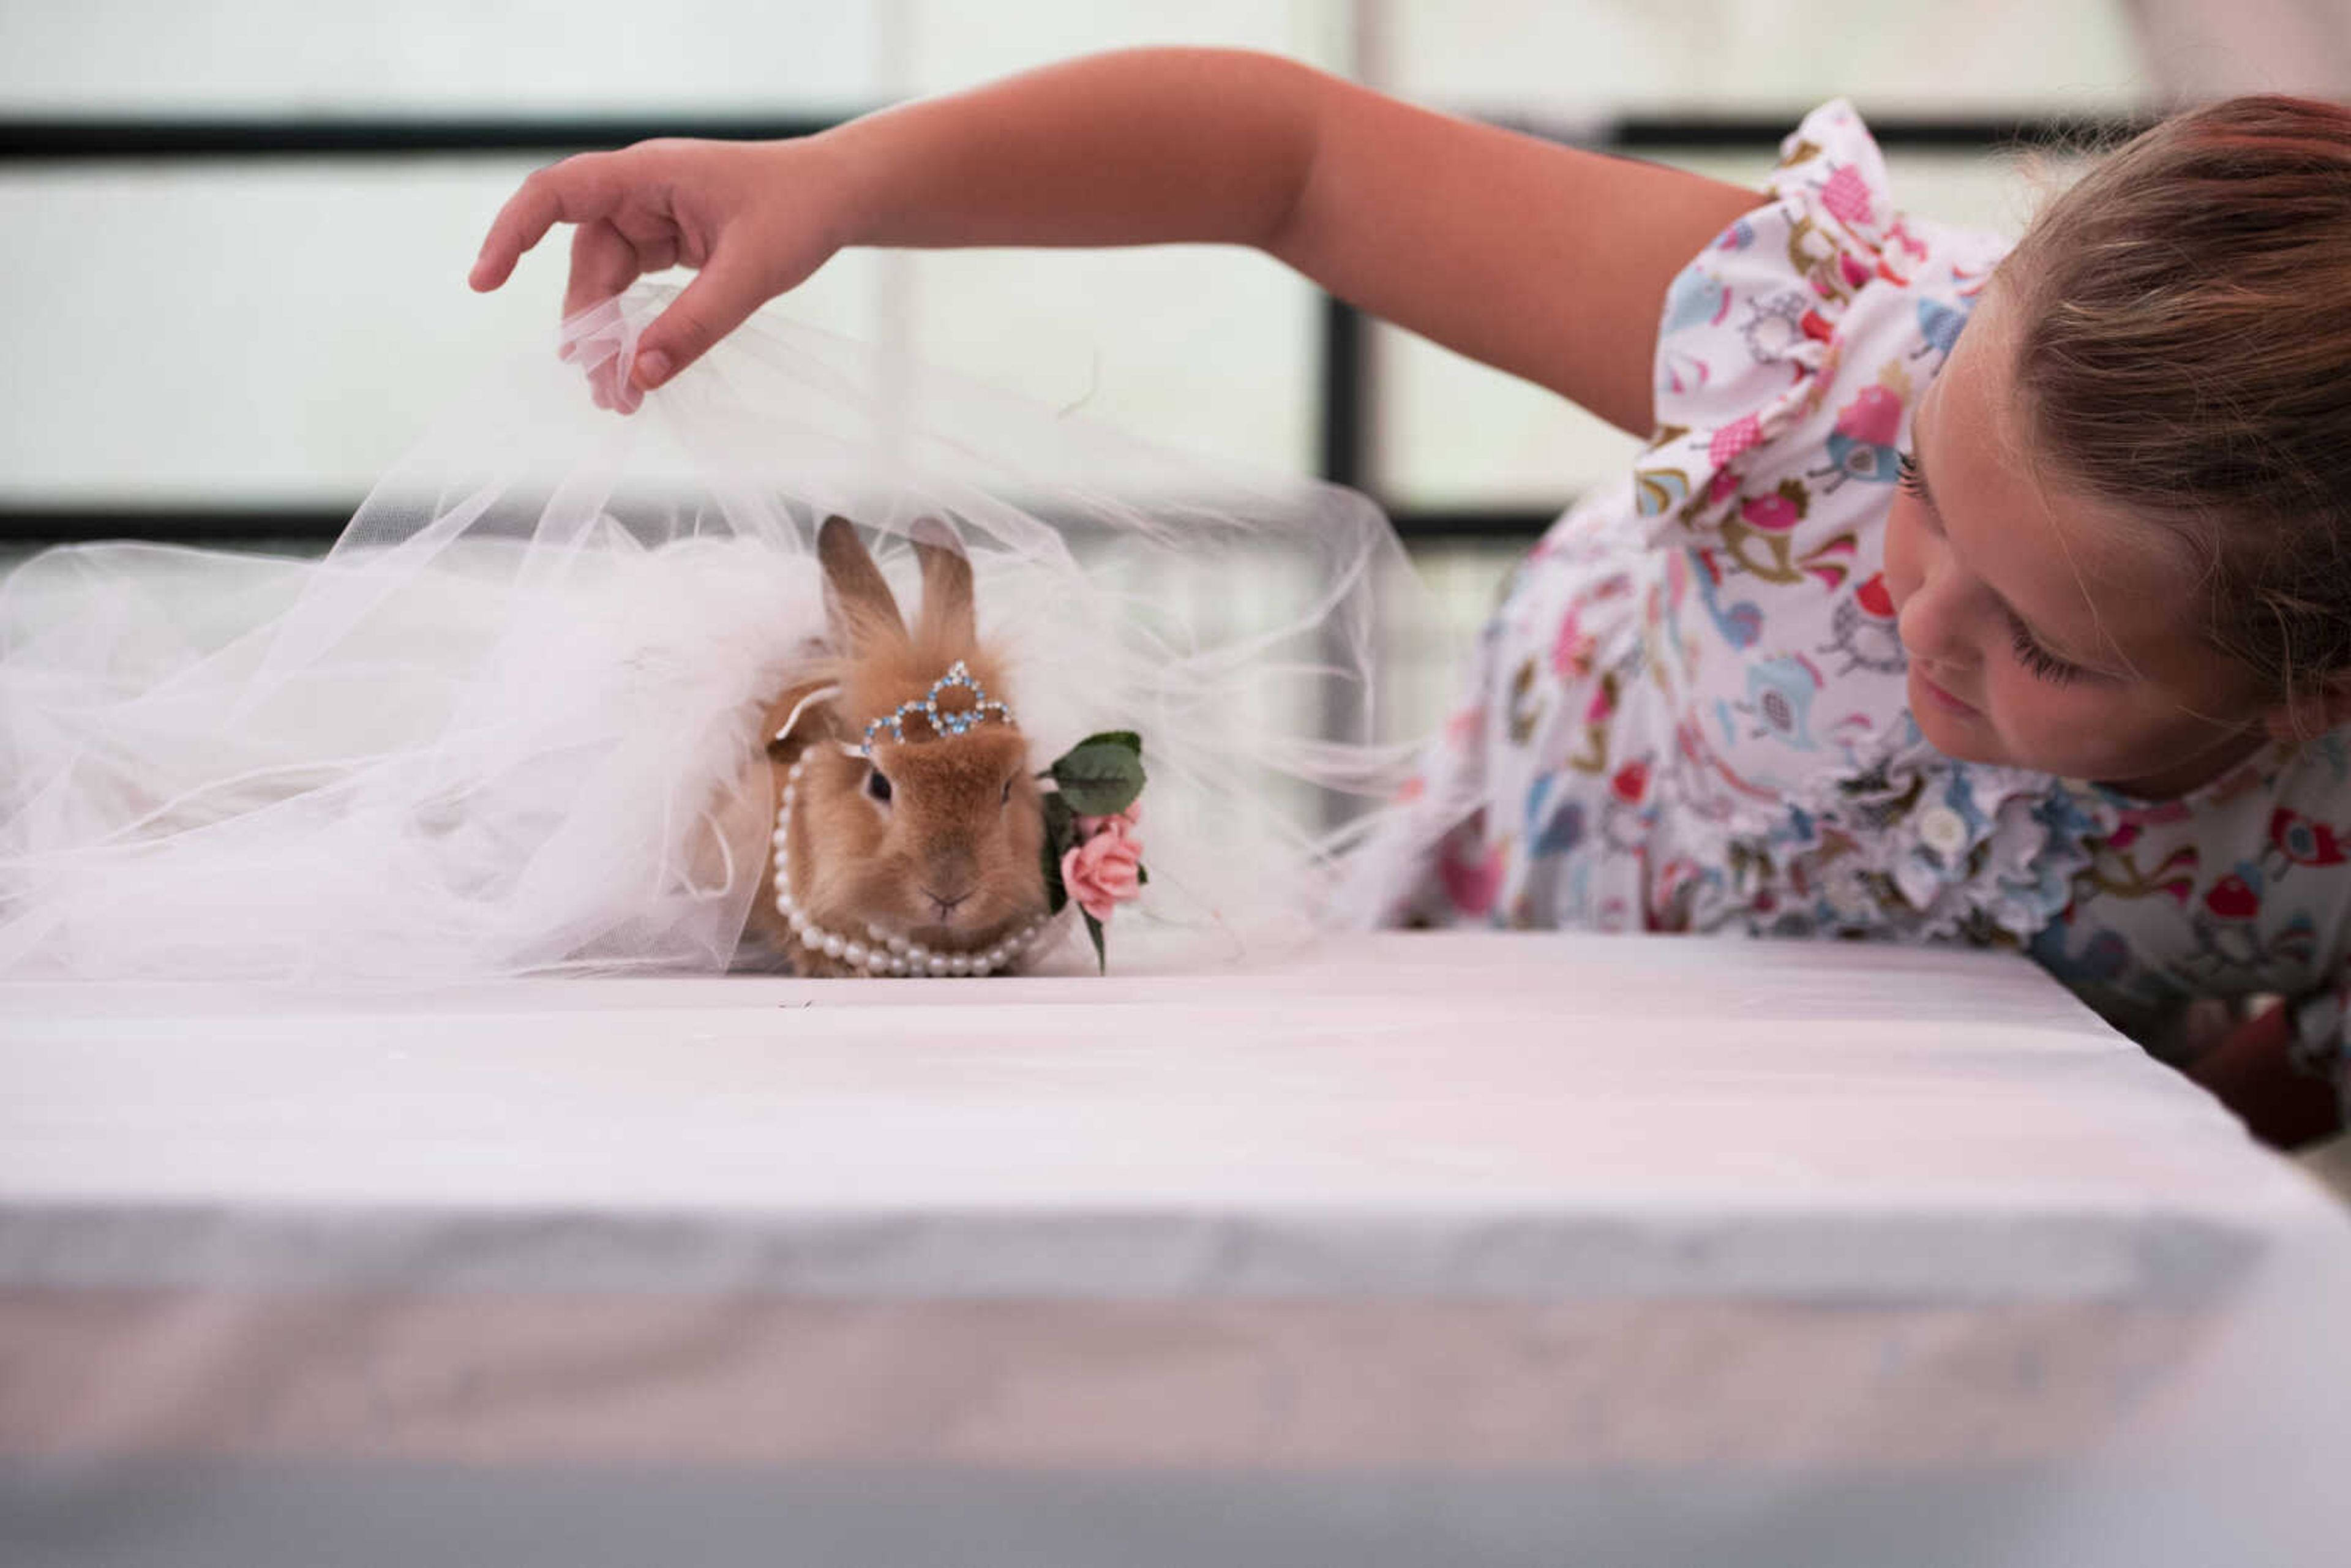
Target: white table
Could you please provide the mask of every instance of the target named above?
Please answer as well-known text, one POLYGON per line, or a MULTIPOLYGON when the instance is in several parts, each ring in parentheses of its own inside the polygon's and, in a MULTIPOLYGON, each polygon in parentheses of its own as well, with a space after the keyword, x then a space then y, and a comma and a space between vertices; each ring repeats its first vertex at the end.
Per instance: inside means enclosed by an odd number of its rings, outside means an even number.
POLYGON ((2351 1222, 2211 1103, 2016 959, 1853 946, 1397 934, 1222 976, 917 982, 571 981, 425 997, 309 998, 217 989, 0 986, 0 1562, 15 1564, 1465 1563, 2335 1563, 2349 1551, 2328 1525, 2351 1449, 2351 1222))

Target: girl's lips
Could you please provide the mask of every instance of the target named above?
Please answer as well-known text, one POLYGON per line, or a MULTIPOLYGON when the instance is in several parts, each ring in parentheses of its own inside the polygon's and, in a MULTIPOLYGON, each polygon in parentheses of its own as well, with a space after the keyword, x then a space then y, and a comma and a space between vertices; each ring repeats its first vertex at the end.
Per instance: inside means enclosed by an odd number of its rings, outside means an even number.
POLYGON ((1955 696, 1934 682, 1921 671, 1917 671, 1918 680, 1923 688, 1937 703, 1954 714, 1964 716, 1974 716, 1978 710, 1955 696))

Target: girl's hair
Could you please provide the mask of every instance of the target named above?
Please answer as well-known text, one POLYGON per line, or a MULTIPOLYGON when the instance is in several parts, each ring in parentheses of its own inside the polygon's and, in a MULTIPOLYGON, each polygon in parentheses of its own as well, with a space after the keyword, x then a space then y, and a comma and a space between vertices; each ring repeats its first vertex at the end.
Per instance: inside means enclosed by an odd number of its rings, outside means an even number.
POLYGON ((2351 108, 2277 95, 2239 98, 2167 119, 2108 155, 2040 214, 2000 271, 2020 324, 2016 385, 2033 448, 2095 497, 2179 528, 2206 570, 2211 641, 2292 696, 2351 666, 2351 108))

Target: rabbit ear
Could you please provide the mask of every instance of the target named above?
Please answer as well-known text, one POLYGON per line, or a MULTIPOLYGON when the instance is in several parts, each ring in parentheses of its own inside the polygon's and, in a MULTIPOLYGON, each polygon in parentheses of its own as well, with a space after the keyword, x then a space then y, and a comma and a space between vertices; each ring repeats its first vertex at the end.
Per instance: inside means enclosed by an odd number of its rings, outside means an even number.
POLYGON ((974 582, 971 564, 958 536, 944 519, 925 516, 914 521, 908 534, 919 561, 924 588, 920 617, 922 641, 956 647, 968 646, 975 638, 974 582))
POLYGON ((886 631, 903 637, 904 628, 896 601, 883 576, 848 520, 837 515, 827 517, 819 533, 818 551, 825 580, 827 612, 835 643, 852 654, 865 647, 874 636, 886 631))
POLYGON ((789 740, 811 705, 826 703, 840 695, 841 687, 837 684, 810 688, 799 697, 771 740, 778 743, 789 740))
POLYGON ((813 686, 784 695, 792 704, 766 746, 767 754, 775 760, 790 761, 817 739, 838 738, 839 716, 828 705, 840 695, 842 687, 836 684, 813 686))

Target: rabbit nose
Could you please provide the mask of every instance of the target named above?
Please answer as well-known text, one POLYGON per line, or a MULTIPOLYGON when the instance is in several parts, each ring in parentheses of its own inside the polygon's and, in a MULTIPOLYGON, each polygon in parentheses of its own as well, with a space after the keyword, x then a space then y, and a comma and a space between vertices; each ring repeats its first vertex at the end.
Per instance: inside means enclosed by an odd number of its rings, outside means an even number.
POLYGON ((935 905, 939 918, 944 921, 949 918, 955 910, 970 898, 971 894, 969 890, 951 895, 944 894, 925 885, 922 890, 925 896, 935 905))
POLYGON ((939 920, 946 922, 956 907, 969 899, 976 892, 979 882, 977 859, 967 845, 952 843, 933 846, 925 858, 917 885, 924 895, 937 908, 939 920))

